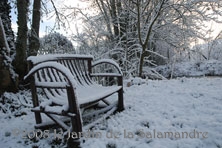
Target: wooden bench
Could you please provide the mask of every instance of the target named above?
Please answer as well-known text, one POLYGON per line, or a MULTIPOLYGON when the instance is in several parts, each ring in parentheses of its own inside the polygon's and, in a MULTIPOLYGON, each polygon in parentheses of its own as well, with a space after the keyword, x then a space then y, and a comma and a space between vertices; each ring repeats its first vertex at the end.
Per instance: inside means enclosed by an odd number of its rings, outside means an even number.
POLYGON ((86 130, 90 128, 103 119, 109 116, 116 111, 121 111, 124 109, 123 94, 123 82, 122 73, 117 63, 111 60, 100 60, 93 63, 93 57, 84 55, 62 55, 59 54, 55 55, 49 55, 33 56, 28 58, 30 72, 25 76, 25 80, 29 80, 32 94, 33 104, 33 108, 32 110, 35 114, 36 123, 35 128, 43 128, 50 127, 53 125, 59 125, 62 129, 66 131, 78 133, 83 131, 83 119, 87 119, 91 117, 96 116, 102 113, 106 113, 101 118, 84 126, 86 130), (107 77, 115 82, 117 85, 108 86, 103 86, 97 82, 100 80, 108 80, 107 77), (45 115, 52 120, 45 122, 43 121, 41 114, 45 115), (40 87, 43 95, 42 95, 40 100, 38 96, 39 92, 37 92, 40 87), (115 94, 117 94, 116 101, 113 101, 115 94))

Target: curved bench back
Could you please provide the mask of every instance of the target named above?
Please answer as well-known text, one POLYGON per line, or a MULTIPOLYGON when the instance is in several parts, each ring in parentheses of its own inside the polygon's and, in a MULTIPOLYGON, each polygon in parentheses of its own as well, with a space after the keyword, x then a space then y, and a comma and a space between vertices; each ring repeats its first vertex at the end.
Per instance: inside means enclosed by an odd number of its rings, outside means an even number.
MULTIPOLYGON (((59 55, 48 55, 32 56, 28 58, 29 68, 29 70, 33 67, 41 63, 48 62, 56 62, 61 64, 70 70, 71 73, 76 82, 78 87, 90 85, 94 83, 92 81, 90 76, 93 57, 92 56, 80 55, 63 55, 57 54, 59 55)), ((44 68, 37 71, 34 75, 35 82, 35 86, 38 87, 45 86, 43 87, 42 87, 45 94, 46 94, 47 98, 56 98, 58 102, 66 100, 65 97, 67 94, 65 85, 67 81, 65 77, 59 72, 59 68, 63 68, 62 67, 58 67, 58 69, 53 68, 49 66, 49 67, 44 68)))
MULTIPOLYGON (((91 77, 90 79, 91 67, 93 58, 92 56, 80 55, 62 55, 58 54, 56 55, 48 55, 32 56, 28 58, 29 65, 29 69, 36 65, 44 62, 53 61, 57 62, 63 65, 69 69, 72 74, 78 85, 88 85, 92 84, 91 77)), ((46 72, 42 72, 45 73, 50 73, 51 78, 48 78, 52 81, 56 81, 60 79, 60 75, 55 72, 56 71, 49 70, 46 72)))

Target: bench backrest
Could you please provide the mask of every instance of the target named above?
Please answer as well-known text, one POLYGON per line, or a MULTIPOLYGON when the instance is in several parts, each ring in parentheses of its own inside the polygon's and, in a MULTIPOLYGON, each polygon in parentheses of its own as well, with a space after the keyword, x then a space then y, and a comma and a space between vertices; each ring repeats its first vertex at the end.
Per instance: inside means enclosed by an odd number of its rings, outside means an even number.
MULTIPOLYGON (((50 62, 56 62, 61 64, 68 68, 71 73, 72 73, 73 79, 75 79, 78 87, 89 85, 93 84, 93 83, 90 77, 92 62, 93 58, 92 56, 80 55, 61 55, 57 54, 59 55, 43 55, 32 57, 32 56, 28 58, 29 68, 30 69, 35 66, 41 63, 50 62)), ((66 86, 68 82, 67 78, 61 72, 59 69, 63 67, 54 68, 50 67, 50 65, 46 67, 38 70, 34 75, 35 82, 35 87, 38 87, 43 88, 43 92, 44 92, 47 98, 55 98, 58 102, 59 105, 61 101, 67 101, 64 96, 68 95, 67 94, 66 86)))
MULTIPOLYGON (((91 66, 93 58, 92 56, 82 55, 71 55, 73 54, 66 55, 62 55, 58 54, 56 55, 42 55, 34 57, 32 57, 32 56, 28 58, 29 64, 29 69, 32 67, 41 63, 52 61, 57 62, 63 65, 67 68, 69 69, 72 74, 78 85, 88 85, 92 84, 91 77, 90 79, 91 68, 92 70, 91 66)), ((43 70, 36 75, 37 79, 37 80, 41 81, 50 82, 50 81, 57 82, 62 82, 63 77, 55 70, 49 68, 44 70, 43 70)))

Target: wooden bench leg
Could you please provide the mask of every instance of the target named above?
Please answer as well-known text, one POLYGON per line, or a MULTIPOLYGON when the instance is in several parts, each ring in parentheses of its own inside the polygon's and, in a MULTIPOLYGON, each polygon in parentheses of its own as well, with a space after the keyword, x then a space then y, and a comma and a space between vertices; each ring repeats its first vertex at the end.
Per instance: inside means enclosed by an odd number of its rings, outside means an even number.
POLYGON ((79 136, 83 135, 79 133, 82 133, 82 125, 80 117, 80 115, 76 115, 76 116, 71 118, 72 131, 71 129, 70 133, 71 132, 70 134, 69 132, 70 136, 67 142, 67 147, 70 148, 81 148, 80 144, 81 144, 80 140, 81 136, 80 138, 79 136), (77 134, 77 137, 73 137, 71 136, 72 134, 73 132, 76 136, 77 134))
MULTIPOLYGON (((123 88, 121 88, 118 92, 118 109, 117 109, 119 112, 124 110, 124 106, 123 93, 123 88)), ((118 86, 123 86, 123 78, 122 77, 118 77, 118 86)))
POLYGON ((82 123, 80 117, 80 115, 76 115, 76 116, 71 118, 71 123, 72 121, 71 125, 72 123, 72 132, 78 133, 82 132, 82 123))
POLYGON ((118 110, 119 112, 124 110, 124 103, 123 99, 124 101, 123 96, 123 88, 119 90, 118 93, 118 110))
MULTIPOLYGON (((35 82, 33 77, 32 76, 32 80, 30 85, 32 93, 32 95, 33 107, 35 107, 39 106, 39 102, 37 92, 35 85, 35 82)), ((42 121, 41 114, 36 112, 35 111, 35 116, 36 124, 38 124, 42 123, 42 121)))
MULTIPOLYGON (((73 132, 78 135, 80 134, 78 133, 83 133, 82 132, 82 122, 80 114, 79 107, 76 102, 75 94, 74 93, 74 89, 71 87, 67 87, 67 91, 68 99, 70 107, 70 112, 75 114, 75 116, 73 117, 71 117, 71 122, 72 130, 69 132, 73 132), (74 95, 74 99, 73 97, 74 95)), ((70 137, 68 140, 68 144, 67 142, 68 148, 78 148, 80 145, 80 138, 82 138, 77 136, 76 138, 70 137)), ((83 135, 81 134, 79 135, 83 135)))
POLYGON ((70 138, 69 140, 68 138, 67 147, 70 148, 81 148, 80 141, 79 139, 74 139, 70 138))
POLYGON ((41 114, 36 112, 35 111, 35 116, 36 124, 38 124, 42 123, 42 121, 41 114))

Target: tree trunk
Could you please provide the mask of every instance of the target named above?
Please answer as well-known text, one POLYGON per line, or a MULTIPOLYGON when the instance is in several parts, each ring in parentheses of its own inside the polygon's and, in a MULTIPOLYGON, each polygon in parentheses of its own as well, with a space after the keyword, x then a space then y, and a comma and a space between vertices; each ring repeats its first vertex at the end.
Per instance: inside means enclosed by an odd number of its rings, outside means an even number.
POLYGON ((18 25, 18 29, 16 43, 16 56, 14 62, 16 72, 19 74, 19 79, 21 83, 23 80, 23 78, 27 71, 27 64, 26 60, 27 56, 26 54, 27 48, 27 32, 28 30, 27 25, 27 21, 28 5, 29 1, 27 0, 17 0, 18 19, 17 23, 18 25))
POLYGON ((41 0, 34 0, 33 8, 32 21, 31 31, 31 35, 29 39, 29 49, 28 56, 36 56, 40 46, 39 39, 39 31, 40 23, 40 19, 41 15, 40 17, 41 0))
MULTIPOLYGON (((141 26, 141 21, 142 23, 141 17, 143 14, 141 10, 141 1, 137 0, 136 6, 137 8, 137 27, 139 42, 142 48, 141 55, 140 55, 139 72, 139 77, 143 76, 142 75, 144 59, 144 57, 148 56, 147 55, 147 49, 150 39, 150 38, 152 31, 153 26, 160 14, 161 9, 163 8, 163 3, 164 5, 165 0, 160 1, 160 2, 159 6, 160 5, 156 11, 155 14, 151 20, 149 24, 149 26, 146 32, 147 32, 145 37, 144 40, 142 34, 141 30, 143 29, 141 26)), ((148 19, 152 14, 153 13, 151 13, 147 16, 147 21, 148 19)), ((158 5, 158 3, 154 5, 157 7, 158 5)))
POLYGON ((105 7, 105 5, 103 1, 104 0, 96 0, 96 4, 97 4, 104 17, 106 23, 107 29, 109 33, 109 35, 107 36, 109 40, 111 40, 112 41, 114 37, 113 36, 112 29, 111 28, 111 24, 107 11, 108 11, 105 7))
POLYGON ((0 51, 1 49, 0 58, 0 95, 6 91, 10 91, 8 89, 10 86, 12 82, 10 74, 10 70, 8 65, 6 65, 7 61, 6 58, 8 55, 9 51, 9 47, 7 43, 6 37, 3 25, 1 18, 0 16, 0 51))
POLYGON ((139 75, 137 76, 142 77, 143 66, 144 60, 144 56, 143 52, 141 52, 139 64, 139 75))
POLYGON ((116 4, 116 0, 111 0, 110 3, 111 6, 109 7, 111 7, 110 12, 112 20, 114 33, 114 38, 118 40, 119 35, 119 31, 117 19, 117 13, 116 4))
POLYGON ((8 0, 3 0, 1 1, 0 2, 0 95, 7 91, 13 92, 17 91, 17 76, 12 66, 12 59, 14 51, 14 35, 11 27, 11 23, 10 16, 9 17, 11 7, 10 6, 8 2, 8 0))

